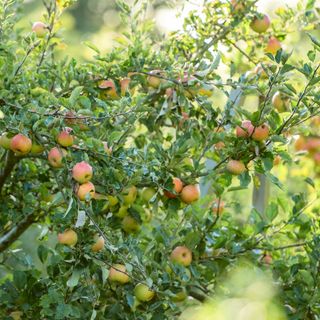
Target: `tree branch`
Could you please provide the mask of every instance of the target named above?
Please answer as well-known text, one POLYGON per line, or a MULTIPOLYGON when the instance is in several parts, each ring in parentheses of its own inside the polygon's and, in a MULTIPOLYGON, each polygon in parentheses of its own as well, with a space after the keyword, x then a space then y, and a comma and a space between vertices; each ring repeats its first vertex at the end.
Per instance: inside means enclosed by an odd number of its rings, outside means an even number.
POLYGON ((1 191, 4 185, 6 180, 12 171, 17 162, 21 159, 20 158, 15 156, 13 152, 10 150, 8 151, 7 152, 5 158, 5 164, 3 169, 0 174, 0 199, 1 197, 1 191))

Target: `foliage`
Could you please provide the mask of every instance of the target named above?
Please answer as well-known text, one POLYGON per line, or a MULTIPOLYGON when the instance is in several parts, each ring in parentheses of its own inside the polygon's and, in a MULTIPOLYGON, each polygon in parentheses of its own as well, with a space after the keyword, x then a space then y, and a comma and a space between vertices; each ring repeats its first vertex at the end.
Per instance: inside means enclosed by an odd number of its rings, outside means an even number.
MULTIPOLYGON (((278 155, 287 167, 297 161, 291 145, 298 133, 308 136, 316 125, 309 122, 319 113, 319 40, 314 32, 319 12, 312 1, 294 8, 279 9, 270 29, 265 34, 257 35, 248 27, 256 14, 256 1, 243 1, 243 9, 238 10, 228 1, 206 1, 201 11, 192 12, 185 22, 184 30, 161 39, 153 31, 153 24, 145 18, 145 7, 138 0, 130 8, 124 0, 117 3, 129 29, 118 39, 118 45, 112 52, 104 53, 91 44, 86 43, 95 53, 95 60, 80 64, 74 59, 56 59, 55 50, 62 44, 59 20, 64 9, 74 1, 45 1, 47 33, 40 39, 35 33, 15 28, 23 1, 3 0, 0 9, 0 97, 2 116, 0 128, 10 138, 21 132, 41 148, 22 156, 6 149, 1 149, 0 202, 2 231, 0 241, 2 275, 0 293, 0 318, 45 319, 175 319, 195 299, 201 303, 222 290, 224 277, 234 271, 240 260, 246 259, 258 268, 272 270, 275 284, 279 291, 279 300, 289 319, 319 319, 320 238, 318 213, 309 211, 312 203, 308 197, 308 188, 315 187, 317 182, 308 177, 298 191, 275 196, 262 211, 252 207, 250 214, 232 215, 240 206, 236 203, 227 204, 222 215, 219 208, 230 193, 238 193, 253 186, 263 192, 261 175, 282 190, 287 190, 273 171, 274 161, 278 155), (289 49, 265 54, 264 50, 270 36, 275 36, 284 44, 294 25, 311 38, 306 59, 300 60, 289 49), (73 165, 86 160, 93 168, 94 195, 81 202, 77 196, 77 183, 72 177, 73 165), (41 225, 40 244, 37 249, 42 268, 35 268, 35 261, 14 242, 33 223, 41 225), (179 177, 185 185, 201 183, 202 198, 190 204, 183 203, 180 197, 172 198, 164 195, 164 191, 173 193, 172 177, 179 177), (75 140, 66 150, 62 168, 52 168, 47 160, 50 149, 58 146, 56 136, 70 126, 75 140), (244 120, 250 120, 255 128, 267 123, 270 128, 270 136, 262 141, 236 137, 235 129, 244 120), (171 251, 177 246, 186 246, 193 252, 192 264, 186 267, 173 263, 170 259, 171 251), (112 264, 123 264, 131 281, 125 284, 117 284, 107 279, 112 264), (157 293, 150 302, 139 303, 134 296, 134 287, 142 281, 157 293), (68 246, 57 242, 57 234, 69 229, 75 230, 79 239, 75 246, 68 246), (290 100, 290 108, 280 113, 272 103, 272 98, 278 90, 290 100), (244 163, 246 170, 236 177, 225 169, 230 158, 244 163), (93 252, 92 247, 98 234, 105 240, 103 251, 93 252), (134 202, 128 200, 129 187, 136 186, 139 192, 134 202), (259 100, 258 109, 250 108, 247 98, 254 96, 259 100), (153 188, 155 192, 148 201, 142 194, 143 188, 153 188), (214 97, 223 95, 226 102, 220 109, 214 97), (185 291, 189 299, 179 303, 177 294, 185 291), (128 89, 121 81, 130 78, 128 89)), ((317 154, 317 146, 309 155, 317 154)))

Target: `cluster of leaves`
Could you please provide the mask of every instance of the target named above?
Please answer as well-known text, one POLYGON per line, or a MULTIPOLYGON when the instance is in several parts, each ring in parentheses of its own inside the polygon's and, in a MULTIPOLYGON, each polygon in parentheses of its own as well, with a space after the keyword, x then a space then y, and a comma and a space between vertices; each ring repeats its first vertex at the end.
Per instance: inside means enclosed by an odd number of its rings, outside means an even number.
POLYGON ((49 319, 171 319, 177 317, 190 301, 177 302, 177 293, 183 293, 200 301, 207 299, 217 290, 226 271, 232 271, 239 258, 245 258, 262 268, 267 268, 262 255, 272 253, 274 277, 281 291, 282 303, 291 319, 316 319, 319 315, 319 293, 320 253, 319 222, 312 216, 305 214, 309 204, 304 193, 276 199, 262 212, 252 208, 248 220, 231 218, 230 209, 222 216, 212 213, 212 200, 224 197, 227 193, 246 189, 253 184, 259 188, 258 174, 264 175, 280 188, 282 184, 271 171, 275 157, 279 155, 286 164, 293 162, 289 146, 296 129, 318 113, 319 101, 318 75, 319 41, 311 35, 312 47, 308 54, 308 62, 302 62, 282 49, 275 55, 262 53, 265 40, 272 34, 285 41, 284 31, 295 21, 310 29, 315 22, 316 10, 309 0, 307 8, 281 9, 271 31, 264 36, 256 36, 248 27, 256 12, 255 1, 247 1, 243 10, 236 11, 229 1, 209 1, 200 13, 192 12, 186 20, 184 31, 160 40, 153 34, 151 22, 143 20, 145 7, 137 2, 131 9, 125 2, 117 1, 130 28, 118 40, 119 46, 106 55, 90 44, 96 55, 94 61, 80 64, 73 59, 56 59, 55 49, 60 43, 58 23, 61 12, 71 1, 47 1, 45 19, 48 29, 46 36, 39 39, 33 32, 17 31, 14 27, 19 17, 19 2, 6 0, 0 6, 0 98, 2 115, 0 129, 11 136, 22 133, 44 148, 44 152, 18 156, 7 150, 1 150, 0 200, 0 223, 3 228, 0 240, 1 262, 4 274, 0 289, 0 316, 7 319, 21 316, 27 319, 36 316, 49 319), (74 164, 83 160, 89 162, 94 169, 93 182, 99 194, 117 197, 119 202, 114 209, 107 197, 85 202, 78 201, 74 191, 75 185, 70 172, 74 164), (123 230, 123 219, 116 214, 124 202, 123 191, 133 185, 139 188, 150 187, 157 191, 149 202, 140 195, 128 211, 139 226, 139 232, 129 233, 123 230), (30 255, 9 245, 33 222, 39 222, 43 229, 37 251, 43 271, 36 270, 30 255), (72 127, 76 142, 68 149, 63 168, 51 169, 47 159, 48 151, 57 145, 55 136, 67 126, 72 127), (162 194, 165 189, 172 191, 172 177, 178 177, 187 185, 201 182, 203 194, 199 201, 191 205, 182 204, 180 198, 168 199, 162 194), (264 142, 237 138, 234 132, 242 120, 250 120, 256 127, 267 122, 270 128, 270 137, 264 142), (193 251, 193 261, 189 268, 173 264, 168 257, 176 245, 185 245, 193 251), (125 285, 116 285, 108 280, 109 267, 115 263, 124 264, 132 281, 125 285), (79 242, 72 248, 48 241, 52 235, 70 228, 77 231, 79 242), (156 292, 156 297, 148 303, 137 305, 133 293, 134 285, 143 281, 156 292), (291 100, 289 112, 279 113, 270 102, 276 91, 284 92, 291 100), (229 159, 239 159, 249 168, 236 179, 224 168, 229 159), (95 254, 90 248, 97 233, 105 238, 105 249, 95 254), (116 93, 113 97, 99 84, 106 79, 114 80, 116 93), (249 95, 259 97, 258 110, 249 110, 244 103, 249 95), (224 95, 227 100, 222 111, 211 98, 211 93, 224 95), (129 90, 121 94, 121 80, 130 76, 129 90), (253 68, 261 62, 260 72, 241 72, 253 68), (150 87, 150 76, 160 81, 158 86, 150 87), (218 71, 223 65, 231 73, 227 76, 218 71), (227 52, 217 51, 221 43, 229 47, 227 52), (239 55, 240 63, 230 61, 230 56, 239 55), (112 153, 106 153, 103 142, 112 147, 112 153), (243 49, 237 44, 247 42, 247 48, 243 49), (214 148, 221 141, 224 148, 214 148))

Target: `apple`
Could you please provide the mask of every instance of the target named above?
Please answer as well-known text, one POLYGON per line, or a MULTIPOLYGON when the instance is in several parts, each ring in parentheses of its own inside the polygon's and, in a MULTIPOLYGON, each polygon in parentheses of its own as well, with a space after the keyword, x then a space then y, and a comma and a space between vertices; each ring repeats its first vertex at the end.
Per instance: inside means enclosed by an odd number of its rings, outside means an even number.
POLYGON ((227 166, 226 167, 229 172, 235 175, 239 175, 245 171, 246 171, 246 168, 242 161, 236 160, 231 159, 227 164, 227 166))
POLYGON ((0 146, 6 149, 10 149, 11 142, 11 138, 8 137, 8 133, 6 132, 4 132, 0 137, 0 146))
POLYGON ((231 0, 231 4, 233 11, 237 12, 241 11, 245 9, 243 2, 242 4, 240 0, 231 0))
POLYGON ((236 136, 242 138, 247 138, 251 136, 254 129, 254 127, 251 122, 250 120, 243 120, 241 126, 236 126, 236 136))
POLYGON ((172 180, 173 186, 173 191, 174 189, 175 193, 170 192, 166 190, 164 190, 164 195, 169 198, 176 198, 178 193, 179 194, 182 191, 183 187, 183 182, 178 178, 174 177, 172 180))
POLYGON ((24 155, 28 154, 31 150, 32 146, 32 140, 27 137, 21 134, 16 134, 11 140, 10 145, 10 149, 18 155, 24 155))
POLYGON ((122 221, 122 226, 123 230, 127 233, 134 233, 138 231, 139 231, 140 227, 139 223, 132 217, 128 215, 124 217, 122 221))
POLYGON ((120 80, 121 96, 125 96, 127 91, 129 91, 129 87, 131 80, 130 78, 124 78, 120 80))
POLYGON ((125 284, 129 282, 130 282, 130 278, 126 271, 126 267, 124 265, 120 264, 114 264, 109 270, 109 274, 108 279, 113 282, 116 282, 121 284, 125 284))
POLYGON ((183 188, 181 192, 181 200, 186 203, 189 204, 193 202, 198 200, 200 197, 200 190, 199 185, 188 185, 184 187, 183 188))
POLYGON ((104 90, 103 93, 106 97, 113 99, 118 99, 119 97, 116 88, 116 86, 113 80, 111 79, 107 79, 109 80, 102 80, 99 84, 98 86, 99 88, 104 90))
POLYGON ((64 233, 59 233, 58 236, 58 241, 60 244, 64 244, 69 246, 73 246, 77 243, 78 239, 77 233, 71 229, 69 229, 63 232, 64 233))
POLYGON ((30 153, 33 154, 38 154, 42 153, 45 149, 43 146, 35 143, 32 143, 32 145, 30 153))
POLYGON ((272 103, 275 108, 280 112, 282 112, 287 111, 290 107, 290 101, 289 97, 278 91, 273 95, 272 99, 272 103))
POLYGON ((83 183, 90 181, 93 175, 93 170, 91 166, 87 162, 83 161, 74 165, 73 169, 72 170, 72 175, 73 179, 82 184, 83 183))
POLYGON ((266 124, 262 124, 261 126, 255 127, 255 128, 251 136, 253 140, 258 141, 262 141, 268 138, 269 136, 269 126, 266 124))
POLYGON ((278 52, 277 51, 281 49, 282 48, 281 43, 278 39, 274 37, 270 37, 266 47, 265 50, 266 53, 270 53, 274 55, 278 52))
POLYGON ((91 246, 91 250, 94 252, 96 252, 100 251, 104 248, 105 242, 104 238, 101 236, 96 235, 94 239, 95 241, 95 243, 91 246))
POLYGON ((36 35, 37 37, 42 38, 45 36, 48 31, 48 29, 47 25, 42 22, 38 21, 39 22, 34 22, 32 26, 32 30, 36 35))
POLYGON ((86 183, 79 185, 76 191, 77 197, 78 195, 79 200, 84 201, 90 200, 94 195, 95 193, 95 188, 92 182, 87 182, 86 183))
POLYGON ((117 213, 115 213, 116 216, 120 218, 125 218, 123 217, 127 216, 128 212, 127 212, 129 207, 125 205, 121 205, 117 213))
POLYGON ((131 186, 131 187, 126 188, 123 193, 124 193, 123 198, 125 204, 130 205, 135 201, 137 194, 137 188, 135 186, 131 186))
POLYGON ((154 70, 150 72, 147 78, 148 85, 156 89, 158 88, 163 81, 163 79, 158 76, 163 76, 163 72, 160 70, 154 70))
POLYGON ((23 319, 21 317, 23 316, 23 312, 19 311, 12 311, 9 316, 14 320, 19 320, 23 319))
POLYGON ((141 198, 142 196, 143 201, 148 202, 153 198, 156 193, 156 190, 150 187, 147 187, 143 189, 141 193, 141 198))
POLYGON ((320 150, 320 139, 317 137, 310 137, 309 139, 308 137, 305 147, 309 152, 313 154, 314 153, 320 150))
POLYGON ((262 262, 267 265, 273 264, 272 263, 272 259, 271 255, 267 254, 265 254, 262 259, 262 262))
POLYGON ((276 166, 280 164, 282 159, 280 155, 276 155, 274 158, 273 163, 274 166, 276 166))
POLYGON ((72 146, 74 142, 74 137, 69 133, 73 130, 69 128, 64 129, 66 130, 61 131, 58 135, 56 139, 59 144, 63 147, 67 147, 72 146))
POLYGON ((225 203, 222 201, 218 199, 216 199, 213 204, 212 207, 213 214, 214 213, 218 215, 221 215, 223 212, 225 207, 225 203))
POLYGON ((180 264, 184 266, 188 266, 191 264, 192 260, 192 253, 190 249, 185 246, 177 246, 171 253, 170 257, 171 261, 176 262, 174 263, 180 264))
POLYGON ((119 202, 118 198, 115 196, 107 195, 107 198, 110 206, 114 206, 118 204, 119 202))
POLYGON ((266 15, 262 15, 260 14, 256 16, 255 16, 250 25, 251 29, 256 32, 259 33, 264 33, 269 27, 271 23, 270 20, 269 16, 265 14, 266 15))
POLYGON ((51 149, 48 154, 48 160, 51 166, 55 168, 61 168, 63 165, 63 159, 66 155, 67 153, 65 149, 55 147, 51 149))
POLYGON ((112 151, 113 151, 112 147, 109 147, 107 142, 103 142, 104 151, 110 156, 112 155, 112 151))
POLYGON ((218 141, 215 145, 214 143, 214 148, 217 150, 221 150, 225 148, 225 143, 221 141, 219 143, 218 141))
POLYGON ((134 294, 137 299, 142 302, 146 302, 152 300, 155 294, 155 292, 151 290, 148 286, 142 283, 138 283, 135 287, 134 290, 134 294))
POLYGON ((306 146, 307 142, 305 138, 303 136, 299 136, 299 137, 295 142, 294 146, 296 151, 308 150, 306 148, 306 146))

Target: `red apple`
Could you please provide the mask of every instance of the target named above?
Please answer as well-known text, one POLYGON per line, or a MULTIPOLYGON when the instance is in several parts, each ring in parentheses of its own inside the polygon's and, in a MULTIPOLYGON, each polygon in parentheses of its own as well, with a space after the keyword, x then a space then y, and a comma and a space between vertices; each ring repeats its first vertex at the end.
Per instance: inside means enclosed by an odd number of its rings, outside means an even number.
POLYGON ((72 172, 73 179, 82 184, 83 183, 90 181, 93 175, 93 170, 91 166, 87 162, 83 161, 74 165, 72 172))
POLYGON ((258 141, 262 141, 268 138, 269 136, 269 126, 266 124, 262 124, 261 126, 255 127, 255 128, 251 136, 253 140, 258 141))
POLYGON ((70 128, 66 128, 66 129, 62 131, 58 134, 57 139, 56 139, 59 144, 64 147, 68 147, 73 145, 74 139, 74 137, 69 133, 73 130, 70 128))
POLYGON ((251 122, 250 120, 243 120, 241 126, 236 126, 236 136, 239 137, 243 138, 247 138, 251 136, 254 129, 254 127, 251 122))
POLYGON ((258 14, 260 15, 255 16, 250 25, 251 29, 256 32, 259 33, 264 33, 269 27, 271 23, 268 15, 264 15, 258 14))
POLYGON ((270 37, 270 38, 265 49, 266 54, 267 53, 270 53, 274 55, 278 52, 277 51, 281 49, 282 48, 281 43, 278 39, 274 37, 270 37))
POLYGON ((246 168, 242 161, 236 160, 229 160, 226 167, 229 172, 235 175, 239 175, 245 171, 246 171, 246 168))
POLYGON ((101 236, 96 235, 94 241, 95 239, 95 243, 91 246, 91 250, 94 252, 96 252, 100 251, 104 248, 105 242, 104 238, 101 236))
POLYGON ((181 200, 186 203, 189 204, 193 202, 198 200, 200 197, 200 190, 199 185, 188 185, 184 187, 183 188, 181 192, 181 200))
POLYGON ((18 155, 24 155, 28 154, 31 150, 32 146, 32 140, 27 137, 21 134, 16 134, 11 140, 10 145, 10 149, 18 155))
POLYGON ((190 249, 185 246, 177 246, 172 252, 170 257, 172 261, 178 264, 180 264, 184 266, 188 266, 191 264, 192 260, 192 253, 190 249))
POLYGON ((87 182, 86 183, 79 185, 76 191, 77 197, 78 195, 79 200, 84 201, 90 200, 94 195, 95 193, 95 188, 92 182, 87 182))
POLYGON ((102 80, 99 84, 99 88, 104 90, 104 95, 112 99, 118 99, 119 97, 117 93, 116 86, 113 80, 111 79, 107 79, 109 80, 102 80))
POLYGON ((164 195, 169 198, 176 198, 178 193, 179 194, 182 190, 183 186, 183 182, 178 178, 174 177, 172 180, 173 184, 173 191, 174 189, 175 193, 170 192, 166 190, 164 190, 164 195))
POLYGON ((55 168, 61 168, 63 165, 63 159, 66 155, 67 153, 65 149, 55 147, 51 149, 48 154, 48 160, 51 166, 55 168))
POLYGON ((32 30, 36 35, 37 37, 42 38, 45 36, 48 31, 48 27, 43 22, 37 21, 39 22, 34 22, 33 27, 32 25, 32 30))
POLYGON ((71 229, 64 231, 63 233, 59 233, 58 236, 58 241, 60 244, 64 244, 69 246, 73 246, 77 243, 78 239, 77 233, 71 229))

